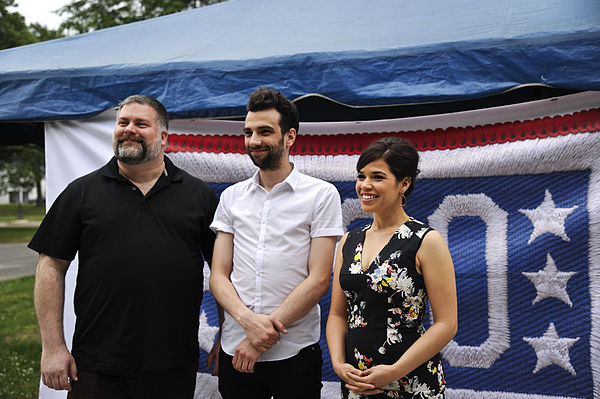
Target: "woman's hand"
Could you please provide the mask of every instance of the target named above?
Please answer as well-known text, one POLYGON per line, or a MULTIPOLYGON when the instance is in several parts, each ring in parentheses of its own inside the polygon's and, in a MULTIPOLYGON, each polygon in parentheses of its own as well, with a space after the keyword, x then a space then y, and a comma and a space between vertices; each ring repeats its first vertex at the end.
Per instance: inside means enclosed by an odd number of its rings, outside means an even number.
POLYGON ((336 373, 346 384, 345 386, 349 389, 358 394, 367 395, 371 395, 376 394, 384 392, 372 384, 364 382, 359 380, 361 377, 362 371, 358 369, 347 363, 342 363, 344 364, 334 365, 334 370, 336 373))
POLYGON ((349 389, 357 393, 364 395, 370 395, 383 392, 381 388, 401 378, 397 374, 396 368, 391 365, 377 365, 364 371, 352 372, 347 374, 348 378, 346 386, 349 389), (371 388, 364 388, 366 387, 373 387, 371 388))

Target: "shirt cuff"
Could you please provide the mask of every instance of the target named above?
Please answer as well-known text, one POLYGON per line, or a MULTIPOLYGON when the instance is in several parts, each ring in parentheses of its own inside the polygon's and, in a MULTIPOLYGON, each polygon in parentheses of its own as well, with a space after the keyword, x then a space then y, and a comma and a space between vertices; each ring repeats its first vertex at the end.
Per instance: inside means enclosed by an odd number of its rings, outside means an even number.
POLYGON ((336 237, 336 241, 339 241, 342 236, 343 236, 344 232, 342 228, 322 228, 324 229, 320 229, 312 231, 311 232, 311 238, 334 236, 336 237))
POLYGON ((213 221, 210 226, 210 228, 213 232, 217 233, 220 231, 227 233, 234 234, 234 230, 232 226, 226 224, 220 221, 213 221))

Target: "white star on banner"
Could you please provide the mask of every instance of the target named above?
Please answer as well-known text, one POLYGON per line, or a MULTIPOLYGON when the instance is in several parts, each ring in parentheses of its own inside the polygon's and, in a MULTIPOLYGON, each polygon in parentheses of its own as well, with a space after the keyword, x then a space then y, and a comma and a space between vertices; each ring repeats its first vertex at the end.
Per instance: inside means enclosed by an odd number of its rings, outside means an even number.
POLYGON ((570 238, 566 234, 564 224, 566 217, 575 210, 579 206, 574 206, 570 208, 557 208, 548 189, 546 190, 544 200, 536 209, 529 210, 525 209, 520 209, 519 211, 527 216, 531 221, 533 223, 534 229, 529 239, 528 244, 530 244, 536 238, 547 232, 554 234, 560 237, 565 241, 570 241, 570 238))
POLYGON ((575 338, 560 338, 557 333, 555 328, 554 323, 550 323, 549 327, 542 337, 523 337, 523 340, 533 347, 536 353, 537 361, 535 368, 533 371, 534 374, 543 368, 552 364, 558 365, 573 375, 577 375, 570 361, 569 351, 573 344, 579 340, 579 337, 575 338))
POLYGON ((536 272, 523 272, 522 274, 532 282, 536 288, 537 294, 536 298, 533 300, 532 305, 546 298, 554 297, 563 301, 571 307, 573 305, 567 292, 567 286, 568 280, 577 272, 560 272, 557 268, 553 259, 548 253, 547 256, 547 260, 545 268, 536 272))
POLYGON ((218 327, 212 326, 208 323, 206 312, 203 310, 201 313, 199 321, 198 339, 200 348, 208 352, 212 349, 215 337, 219 329, 218 327))

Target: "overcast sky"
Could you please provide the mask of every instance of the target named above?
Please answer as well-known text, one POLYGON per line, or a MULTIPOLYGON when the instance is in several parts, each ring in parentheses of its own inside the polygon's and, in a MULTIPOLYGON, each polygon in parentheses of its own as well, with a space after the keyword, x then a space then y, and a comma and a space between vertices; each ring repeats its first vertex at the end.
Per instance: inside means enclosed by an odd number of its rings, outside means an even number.
POLYGON ((10 11, 16 11, 25 17, 27 25, 36 22, 46 26, 51 29, 57 29, 61 21, 61 17, 52 12, 69 3, 69 0, 16 0, 18 7, 15 9, 10 8, 10 11))

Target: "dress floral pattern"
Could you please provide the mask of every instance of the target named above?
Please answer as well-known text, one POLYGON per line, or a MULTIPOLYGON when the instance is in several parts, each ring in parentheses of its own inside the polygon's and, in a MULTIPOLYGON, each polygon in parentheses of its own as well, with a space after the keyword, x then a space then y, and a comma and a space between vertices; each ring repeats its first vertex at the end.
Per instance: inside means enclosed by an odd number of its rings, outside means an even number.
MULTIPOLYGON (((363 272, 362 253, 366 232, 372 226, 368 225, 350 232, 343 247, 343 262, 340 273, 340 285, 347 298, 348 304, 348 329, 345 346, 346 361, 362 371, 379 364, 392 364, 426 331, 423 325, 428 297, 422 276, 416 271, 415 258, 423 238, 431 229, 423 223, 411 218, 396 230, 392 237, 370 265, 363 272)), ((416 399, 445 398, 445 380, 441 358, 439 353, 404 377, 387 385, 381 394, 369 396, 358 395, 348 390, 342 385, 342 396, 347 399, 386 398, 412 398, 416 399)))

